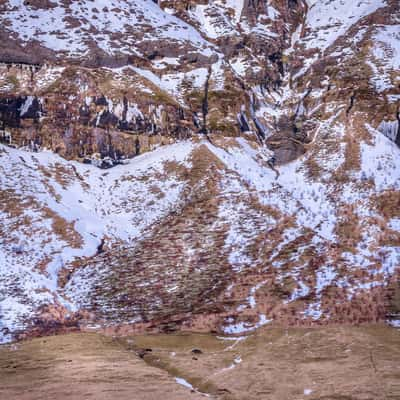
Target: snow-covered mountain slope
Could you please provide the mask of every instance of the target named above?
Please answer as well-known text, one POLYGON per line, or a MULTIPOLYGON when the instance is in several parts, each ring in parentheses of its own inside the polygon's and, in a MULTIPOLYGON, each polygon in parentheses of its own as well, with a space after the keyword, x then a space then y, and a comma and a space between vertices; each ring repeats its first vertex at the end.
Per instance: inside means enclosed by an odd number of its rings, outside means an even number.
POLYGON ((68 163, 51 153, 31 154, 1 147, 1 192, 2 200, 1 219, 2 223, 1 268, 1 308, 3 328, 14 327, 15 320, 32 317, 41 305, 56 303, 70 308, 70 304, 57 295, 58 274, 62 268, 78 258, 92 256, 105 238, 115 244, 120 241, 129 242, 138 240, 145 230, 176 207, 183 185, 172 174, 167 176, 163 164, 173 165, 184 161, 193 146, 189 143, 181 143, 142 156, 132 165, 128 164, 106 173, 98 168, 77 163, 68 163))
POLYGON ((212 45, 202 38, 200 34, 191 26, 179 19, 161 10, 152 0, 110 1, 82 1, 78 2, 54 1, 36 1, 22 2, 18 0, 4 2, 1 19, 7 30, 13 32, 16 39, 22 42, 32 42, 53 52, 82 59, 97 51, 112 56, 124 54, 141 56, 147 51, 148 47, 163 49, 162 41, 167 41, 170 52, 181 53, 183 48, 188 51, 208 57, 216 52, 212 45))
POLYGON ((359 23, 364 18, 374 13, 378 10, 385 7, 388 3, 384 0, 363 0, 351 7, 347 1, 306 1, 309 7, 304 26, 306 33, 303 39, 305 46, 309 49, 317 49, 323 52, 332 45, 339 38, 345 34, 353 26, 359 23))
POLYGON ((66 161, 49 153, 31 153, 2 147, 1 158, 2 228, 1 257, 2 328, 4 336, 36 323, 36 329, 46 329, 53 319, 64 325, 79 318, 81 324, 108 326, 136 324, 170 326, 181 325, 194 329, 221 329, 227 332, 244 332, 272 321, 291 323, 359 322, 386 319, 388 293, 395 282, 400 255, 398 207, 400 168, 396 163, 400 152, 396 145, 369 126, 369 142, 361 144, 361 168, 345 183, 335 174, 346 161, 336 155, 325 161, 323 177, 311 176, 313 157, 306 157, 279 169, 279 177, 267 166, 268 150, 249 140, 216 138, 215 142, 183 143, 163 147, 106 172, 94 167, 66 161))
POLYGON ((400 103, 400 7, 397 0, 277 0, 177 1, 173 0, 85 1, 36 1, 4 1, 0 6, 0 139, 3 143, 0 156, 0 328, 4 341, 27 332, 33 334, 67 328, 104 327, 110 329, 189 329, 246 332, 273 321, 285 324, 355 323, 382 320, 396 320, 399 309, 400 191, 399 187, 400 103))

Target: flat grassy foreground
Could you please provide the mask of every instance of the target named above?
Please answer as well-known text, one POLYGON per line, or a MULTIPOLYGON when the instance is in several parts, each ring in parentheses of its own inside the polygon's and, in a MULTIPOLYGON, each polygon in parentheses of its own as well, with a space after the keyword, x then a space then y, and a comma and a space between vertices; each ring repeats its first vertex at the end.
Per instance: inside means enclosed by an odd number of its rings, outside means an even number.
POLYGON ((331 399, 336 400, 400 400, 400 331, 383 325, 357 327, 343 326, 311 329, 301 328, 265 328, 245 338, 237 339, 198 334, 155 335, 114 338, 89 333, 73 334, 35 339, 30 341, 0 347, 0 399, 15 400, 104 399, 133 400, 205 399, 242 400, 260 399, 271 400, 331 399), (190 385, 197 389, 191 391, 190 385))

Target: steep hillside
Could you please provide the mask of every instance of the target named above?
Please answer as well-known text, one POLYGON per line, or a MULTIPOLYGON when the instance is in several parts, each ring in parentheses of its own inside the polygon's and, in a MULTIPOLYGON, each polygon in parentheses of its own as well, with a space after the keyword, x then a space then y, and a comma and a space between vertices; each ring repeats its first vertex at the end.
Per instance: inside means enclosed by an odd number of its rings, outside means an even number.
POLYGON ((250 140, 215 138, 214 142, 185 142, 160 148, 106 172, 94 167, 66 161, 48 152, 32 154, 4 147, 1 154, 2 216, 2 290, 7 296, 2 303, 3 330, 5 334, 30 326, 39 332, 70 326, 136 329, 184 329, 207 330, 220 329, 228 333, 244 332, 273 321, 291 324, 339 322, 354 323, 378 321, 389 318, 388 302, 398 280, 399 244, 399 220, 398 209, 400 168, 396 163, 399 149, 376 130, 369 128, 369 143, 362 144, 360 171, 352 174, 353 179, 343 181, 337 170, 344 161, 337 159, 326 163, 323 177, 310 176, 307 165, 314 159, 307 157, 279 168, 279 177, 268 166, 269 151, 250 140))
POLYGON ((246 333, 266 324, 305 325, 386 321, 399 325, 400 203, 400 6, 397 0, 312 0, 119 1, 32 1, 4 1, 0 7, 0 210, 0 328, 2 340, 63 330, 96 329, 113 332, 190 330, 246 333))

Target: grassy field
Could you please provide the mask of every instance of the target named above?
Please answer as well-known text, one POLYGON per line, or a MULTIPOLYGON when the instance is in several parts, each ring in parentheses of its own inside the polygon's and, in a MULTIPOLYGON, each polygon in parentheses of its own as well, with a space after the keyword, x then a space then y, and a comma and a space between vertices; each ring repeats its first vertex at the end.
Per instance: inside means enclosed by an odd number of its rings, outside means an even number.
POLYGON ((130 400, 136 399, 151 400, 161 399, 165 400, 176 399, 182 400, 202 398, 200 396, 175 383, 174 379, 166 372, 148 365, 133 352, 126 349, 113 339, 94 334, 70 334, 70 335, 42 338, 18 344, 0 348, 0 399, 19 400, 57 400, 61 399, 130 400))
POLYGON ((345 326, 312 329, 298 328, 285 329, 277 327, 260 330, 246 338, 230 339, 202 334, 151 335, 120 338, 112 338, 94 334, 74 334, 36 339, 21 343, 0 347, 0 398, 17 400, 56 399, 110 399, 155 400, 211 398, 225 400, 299 400, 303 399, 318 400, 400 400, 400 331, 380 325, 355 327, 345 326), (198 390, 196 391, 177 383, 175 378, 180 378, 198 390))

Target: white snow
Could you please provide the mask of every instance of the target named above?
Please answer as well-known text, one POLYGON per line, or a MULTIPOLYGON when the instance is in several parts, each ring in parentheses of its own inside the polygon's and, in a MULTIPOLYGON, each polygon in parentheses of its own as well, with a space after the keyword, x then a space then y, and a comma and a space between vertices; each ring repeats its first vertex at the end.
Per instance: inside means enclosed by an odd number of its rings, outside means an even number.
POLYGON ((376 28, 376 32, 373 36, 372 60, 368 60, 368 65, 372 68, 373 74, 371 78, 372 83, 378 92, 383 92, 392 89, 400 83, 400 78, 395 74, 395 80, 392 80, 392 73, 400 69, 400 25, 390 25, 376 28))
POLYGON ((248 323, 244 322, 233 323, 225 326, 223 328, 223 332, 226 334, 238 334, 250 332, 255 330, 259 328, 272 322, 272 320, 267 318, 264 314, 259 314, 259 319, 257 323, 253 324, 248 323))
MULTIPOLYGON (((234 20, 237 24, 239 22, 241 17, 245 1, 246 0, 225 0, 226 6, 229 8, 233 9, 235 14, 234 20)), ((223 3, 223 0, 222 1, 220 0, 219 3, 223 3)))
POLYGON ((397 320, 391 320, 387 321, 389 325, 395 328, 400 328, 400 319, 395 319, 397 320))
POLYGON ((310 303, 307 307, 307 309, 303 312, 303 316, 312 318, 313 320, 317 320, 321 318, 323 314, 321 308, 321 304, 318 302, 314 303, 310 303))
POLYGON ((327 286, 331 285, 333 280, 336 278, 337 274, 334 268, 330 266, 324 266, 323 268, 317 271, 317 280, 316 285, 317 293, 321 293, 327 286))
POLYGON ((300 298, 304 297, 308 295, 310 291, 309 287, 302 282, 301 280, 297 280, 298 285, 299 287, 294 290, 291 294, 289 301, 290 302, 294 301, 300 298))
POLYGON ((400 25, 389 25, 382 27, 378 28, 378 32, 374 36, 374 54, 377 59, 386 64, 389 69, 394 70, 398 70, 400 67, 400 25))
POLYGON ((238 173, 242 179, 253 187, 258 191, 260 199, 263 203, 276 206, 282 209, 286 213, 296 215, 299 225, 314 228, 319 226, 320 235, 328 239, 332 238, 335 222, 334 218, 335 212, 334 206, 327 200, 326 186, 321 183, 314 182, 306 178, 305 174, 302 168, 302 161, 298 160, 283 166, 279 168, 280 175, 276 181, 275 174, 270 168, 261 165, 255 160, 261 154, 253 149, 242 140, 238 138, 238 142, 242 147, 231 149, 229 153, 225 152, 221 149, 208 144, 209 148, 232 170, 238 173), (279 184, 281 189, 279 192, 275 190, 275 182, 279 184), (314 216, 311 219, 310 214, 314 216))
POLYGON ((34 96, 28 96, 26 100, 23 104, 20 109, 20 115, 23 116, 27 113, 33 102, 34 98, 34 96))
POLYGON ((386 120, 382 121, 378 127, 378 130, 382 133, 392 141, 395 141, 399 132, 399 120, 385 121, 386 120))
POLYGON ((191 390, 194 390, 193 386, 188 382, 185 379, 177 377, 176 376, 175 380, 178 384, 183 386, 191 390))
MULTIPOLYGON (((39 305, 57 302, 74 311, 77 305, 68 301, 58 293, 57 276, 60 269, 78 258, 94 255, 101 240, 105 235, 110 242, 133 243, 142 238, 147 229, 177 207, 185 184, 172 174, 160 179, 166 161, 174 161, 190 168, 188 158, 197 144, 187 141, 160 148, 135 158, 126 165, 121 165, 106 171, 74 162, 68 162, 48 151, 33 153, 0 146, 0 189, 15 196, 14 204, 24 204, 21 214, 9 215, 6 209, 0 209, 0 216, 6 236, 0 239, 0 328, 2 340, 10 340, 9 333, 24 325, 25 316, 33 317, 39 305), (55 215, 69 223, 76 238, 60 236, 53 228, 55 215), (162 192, 161 198, 150 189, 155 186, 162 192), (44 271, 36 267, 46 260, 44 271)), ((285 246, 303 234, 304 227, 309 228, 314 235, 310 241, 316 252, 323 251, 325 244, 336 242, 337 204, 331 200, 331 188, 324 181, 308 178, 304 168, 304 157, 279 168, 279 177, 266 165, 271 153, 261 146, 256 148, 243 138, 237 138, 234 146, 225 149, 204 141, 199 145, 206 145, 227 167, 220 182, 220 201, 215 228, 226 225, 225 249, 233 272, 239 272, 254 266, 257 260, 247 251, 256 236, 277 226, 280 218, 264 213, 251 205, 255 198, 261 204, 275 209, 278 213, 292 218, 294 224, 283 231, 281 241, 271 252, 271 264, 283 280, 282 262, 273 260, 285 246)), ((346 290, 349 299, 361 291, 386 284, 377 278, 380 274, 386 279, 398 266, 400 254, 398 247, 388 246, 383 247, 385 255, 380 257, 382 268, 372 270, 376 260, 376 250, 372 246, 381 233, 379 226, 368 225, 362 230, 363 239, 357 249, 357 253, 343 252, 340 257, 349 269, 359 268, 370 273, 370 279, 349 281, 339 276, 335 264, 328 261, 316 270, 314 288, 305 277, 299 255, 306 248, 300 245, 290 257, 290 262, 299 263, 288 275, 297 283, 287 300, 291 302, 308 295, 315 289, 315 298, 304 312, 304 316, 317 320, 325 314, 321 304, 326 286, 335 285, 346 290)), ((399 148, 378 130, 366 125, 371 136, 368 142, 361 141, 361 170, 354 174, 355 180, 343 185, 338 202, 357 205, 359 220, 377 216, 377 212, 369 203, 369 198, 386 190, 400 190, 399 148), (373 183, 361 190, 359 186, 362 173, 373 183)), ((255 323, 228 321, 224 331, 228 334, 246 333, 271 322, 267 315, 258 312, 255 323)), ((93 282, 84 275, 75 274, 68 289, 72 300, 86 297, 93 282)), ((257 312, 256 293, 268 281, 260 279, 250 290, 239 311, 247 309, 257 312)), ((342 164, 340 155, 325 159, 327 173, 323 178, 328 179, 330 172, 342 164)), ((400 230, 399 218, 391 218, 386 227, 396 231, 400 230)), ((332 120, 332 132, 340 139, 343 133, 341 126, 332 120)), ((189 259, 194 253, 194 249, 187 247, 185 251, 189 259)), ((135 104, 130 104, 132 116, 138 113, 135 104)))
POLYGON ((212 5, 196 5, 193 11, 188 14, 198 21, 201 31, 204 32, 206 36, 212 39, 216 39, 222 36, 232 34, 234 29, 229 20, 227 16, 222 12, 220 8, 212 5))
POLYGON ((206 393, 201 392, 194 388, 188 381, 183 378, 177 377, 175 377, 175 379, 176 383, 202 396, 206 397, 210 397, 210 395, 206 393))
POLYGON ((236 73, 237 74, 242 77, 244 76, 246 72, 249 67, 249 65, 246 61, 245 59, 239 57, 231 61, 230 65, 236 73))
POLYGON ((375 186, 377 191, 381 191, 392 188, 393 189, 400 189, 400 166, 397 161, 399 156, 399 150, 395 143, 394 143, 380 132, 368 125, 367 127, 372 137, 372 144, 362 143, 361 146, 361 151, 362 171, 364 171, 366 175, 374 180, 375 186))
MULTIPOLYGON (((194 69, 185 73, 181 72, 161 74, 157 75, 150 71, 141 68, 133 67, 126 67, 130 68, 143 77, 166 92, 173 96, 184 105, 181 90, 182 83, 186 81, 191 83, 193 89, 203 89, 207 80, 208 72, 208 68, 200 68, 194 69)), ((214 63, 213 70, 217 68, 214 63)))
POLYGON ((61 268, 77 258, 94 255, 101 240, 105 236, 114 241, 131 241, 139 238, 148 227, 178 205, 178 199, 184 184, 171 175, 163 182, 151 177, 161 172, 165 161, 174 161, 185 165, 187 157, 193 149, 193 144, 189 142, 181 142, 177 144, 163 147, 135 158, 127 165, 118 166, 106 172, 95 167, 67 161, 49 152, 30 153, 0 146, 0 187, 26 199, 33 198, 34 202, 26 202, 21 219, 9 216, 0 209, 0 216, 3 226, 9 233, 6 237, 0 239, 0 293, 6 296, 6 301, 0 297, 2 327, 12 331, 23 325, 23 318, 32 314, 38 305, 52 303, 56 301, 73 310, 75 306, 56 294, 58 273, 61 268), (73 244, 57 235, 51 226, 54 222, 52 214, 43 215, 43 209, 49 209, 52 213, 70 223, 82 243, 73 244), (47 176, 46 171, 54 171, 55 168, 65 171, 68 183, 62 184, 52 176, 47 176), (42 273, 37 269, 37 265, 48 260, 47 269, 42 273), (155 183, 163 195, 161 199, 151 190, 155 183), (29 218, 27 226, 22 222, 29 218), (147 175, 147 180, 139 179, 147 175))
POLYGON ((255 308, 256 307, 256 303, 255 296, 256 292, 267 283, 267 281, 263 281, 251 288, 250 292, 250 296, 248 298, 249 306, 250 304, 251 308, 255 308))
POLYGON ((348 0, 314 0, 307 2, 309 6, 309 10, 307 14, 305 25, 309 32, 302 40, 308 49, 313 48, 317 48, 322 52, 335 42, 334 41, 347 32, 350 27, 355 24, 361 19, 366 16, 385 6, 386 0, 362 0, 358 1, 348 0))
POLYGON ((198 31, 190 25, 175 17, 165 12, 151 0, 130 0, 126 1, 118 0, 107 1, 101 0, 84 0, 67 4, 60 1, 53 1, 57 6, 38 9, 22 3, 18 0, 9 0, 10 9, 2 12, 0 20, 9 22, 11 31, 15 32, 23 41, 37 40, 50 49, 58 51, 65 51, 72 55, 80 57, 88 52, 87 39, 94 40, 101 49, 110 54, 123 53, 135 53, 140 55, 140 51, 137 46, 137 37, 132 35, 132 31, 141 36, 143 25, 152 26, 152 30, 143 34, 143 40, 155 41, 165 39, 169 41, 175 41, 182 44, 186 43, 197 51, 209 57, 214 51, 214 46, 202 38, 198 31), (76 26, 69 23, 68 17, 76 18, 76 26), (120 38, 115 34, 121 33, 120 38))

